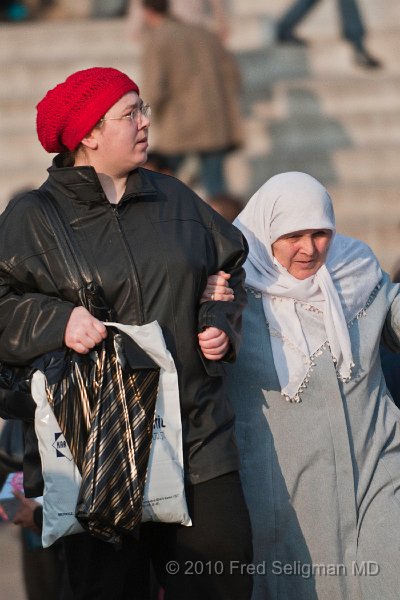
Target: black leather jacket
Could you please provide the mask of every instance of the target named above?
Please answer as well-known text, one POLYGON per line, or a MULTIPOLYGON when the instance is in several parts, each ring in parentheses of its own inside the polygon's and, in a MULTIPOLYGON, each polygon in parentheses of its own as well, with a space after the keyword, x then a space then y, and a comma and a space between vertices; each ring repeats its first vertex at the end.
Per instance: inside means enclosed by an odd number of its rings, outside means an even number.
MULTIPOLYGON (((197 334, 203 327, 214 326, 226 331, 232 344, 227 360, 234 360, 240 337, 241 313, 245 303, 243 263, 246 257, 247 245, 241 233, 216 213, 183 184, 174 178, 143 169, 135 170, 129 177, 125 194, 118 205, 111 205, 105 196, 96 173, 92 167, 62 167, 60 156, 55 159, 43 188, 50 193, 64 212, 91 267, 94 279, 102 286, 107 303, 115 309, 118 322, 140 324, 157 320, 162 328, 167 346, 175 360, 179 376, 184 452, 188 480, 192 483, 201 482, 238 468, 238 456, 233 432, 234 416, 224 389, 223 363, 205 360, 198 347, 197 334), (198 303, 208 275, 221 269, 231 273, 230 286, 234 289, 235 301, 198 303)), ((28 364, 36 357, 62 346, 67 322, 78 299, 69 285, 54 236, 42 210, 39 195, 34 191, 10 203, 0 218, 0 361, 18 365, 28 364)), ((0 416, 10 417, 10 403, 0 402, 0 416)), ((37 487, 26 492, 38 496, 37 487)))

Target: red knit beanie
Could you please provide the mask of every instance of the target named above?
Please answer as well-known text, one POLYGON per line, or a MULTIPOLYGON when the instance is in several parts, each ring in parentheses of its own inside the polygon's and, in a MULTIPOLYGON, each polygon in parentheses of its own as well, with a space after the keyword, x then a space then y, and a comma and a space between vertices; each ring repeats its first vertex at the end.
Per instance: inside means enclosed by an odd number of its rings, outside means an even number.
POLYGON ((126 75, 118 70, 113 68, 96 67, 79 71, 69 76, 64 82, 49 90, 43 99, 37 104, 37 130, 39 141, 47 152, 56 153, 68 150, 73 151, 104 115, 122 96, 131 91, 139 93, 139 89, 135 82, 126 75))

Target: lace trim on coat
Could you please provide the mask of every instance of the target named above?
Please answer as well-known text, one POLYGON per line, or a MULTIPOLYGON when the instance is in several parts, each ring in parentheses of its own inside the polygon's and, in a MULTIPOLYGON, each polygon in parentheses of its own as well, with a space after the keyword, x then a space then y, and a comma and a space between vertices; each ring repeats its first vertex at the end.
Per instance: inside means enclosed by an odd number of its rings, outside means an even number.
MULTIPOLYGON (((281 392, 281 394, 289 403, 298 403, 302 402, 300 395, 307 387, 311 377, 311 373, 317 364, 313 361, 325 351, 329 350, 335 366, 336 373, 338 380, 344 383, 349 382, 352 376, 352 372, 355 364, 351 362, 350 369, 350 375, 347 377, 342 377, 336 368, 337 360, 331 353, 329 342, 325 341, 309 358, 305 357, 304 361, 308 368, 306 375, 300 385, 295 396, 291 397, 281 392)), ((367 310, 374 300, 383 284, 379 283, 371 293, 365 305, 352 320, 347 323, 348 329, 358 320, 366 316, 367 310)), ((270 335, 281 339, 298 353, 298 348, 287 338, 271 328, 269 323, 266 321, 267 328, 269 329, 270 335)), ((266 293, 247 286, 244 288, 255 297, 260 299, 266 293)), ((296 301, 295 302, 311 312, 322 313, 319 309, 307 303, 296 301)))
POLYGON ((353 319, 347 323, 348 328, 350 329, 353 324, 358 320, 361 318, 366 316, 367 312, 367 310, 374 300, 382 286, 380 282, 374 289, 371 293, 365 305, 353 319))

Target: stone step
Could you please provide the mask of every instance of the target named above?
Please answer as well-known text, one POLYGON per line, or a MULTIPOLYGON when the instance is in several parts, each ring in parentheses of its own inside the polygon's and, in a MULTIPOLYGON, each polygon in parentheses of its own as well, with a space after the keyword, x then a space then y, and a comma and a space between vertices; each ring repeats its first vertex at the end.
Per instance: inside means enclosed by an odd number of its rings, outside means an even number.
MULTIPOLYGON (((272 3, 267 3, 263 0, 230 0, 225 3, 228 17, 234 22, 250 16, 259 18, 265 15, 274 21, 292 4, 294 0, 276 0, 272 3)), ((93 2, 89 0, 81 0, 75 3, 68 0, 55 0, 53 8, 47 10, 42 20, 57 22, 75 21, 83 19, 92 19, 91 15, 93 2)), ((382 0, 378 3, 374 0, 364 0, 359 3, 364 19, 368 27, 384 25, 395 20, 399 17, 399 5, 391 0, 382 0)), ((320 31, 322 25, 328 32, 336 28, 337 10, 333 3, 322 3, 306 17, 307 29, 320 31)), ((114 19, 122 22, 127 20, 123 17, 114 19)))
POLYGON ((383 268, 390 273, 400 257, 399 233, 400 229, 400 215, 399 211, 400 199, 400 191, 398 185, 368 185, 363 184, 356 186, 350 185, 332 186, 328 188, 333 201, 336 217, 337 230, 341 233, 361 239, 371 246, 381 262, 383 268))
MULTIPOLYGON (((399 146, 385 146, 373 148, 343 149, 330 152, 307 150, 300 152, 271 151, 252 156, 247 153, 247 147, 231 155, 227 162, 227 173, 232 191, 246 199, 270 177, 277 173, 295 170, 309 173, 328 186, 342 185, 346 189, 350 186, 372 186, 375 190, 377 185, 383 188, 394 186, 399 189, 398 159, 399 153, 399 146)), ((5 162, 4 156, 0 179, 0 203, 5 203, 12 193, 22 188, 39 185, 46 175, 46 170, 52 159, 52 155, 47 154, 37 141, 28 147, 21 146, 19 155, 13 161, 5 162)))
POLYGON ((398 110, 355 114, 332 117, 321 112, 316 112, 312 114, 291 114, 269 121, 265 121, 260 118, 246 119, 245 126, 247 141, 248 153, 254 155, 269 148, 271 152, 293 152, 311 149, 315 151, 330 151, 343 148, 371 148, 389 145, 400 147, 400 109, 398 110))
MULTIPOLYGON (((349 44, 343 41, 339 41, 330 45, 328 40, 322 40, 312 44, 308 49, 308 57, 310 69, 313 73, 342 76, 351 75, 352 77, 363 78, 371 76, 371 70, 362 68, 353 63, 353 51, 349 44)), ((376 77, 382 77, 388 74, 398 74, 400 71, 400 66, 397 58, 399 45, 399 20, 392 25, 381 31, 374 31, 369 35, 367 44, 369 51, 382 62, 383 68, 375 71, 376 77)))
POLYGON ((328 190, 331 196, 333 202, 335 213, 340 221, 341 225, 338 230, 342 231, 344 227, 364 226, 368 228, 375 223, 379 222, 383 226, 390 226, 400 229, 400 214, 399 210, 400 200, 400 190, 398 186, 393 184, 371 185, 360 184, 356 185, 346 184, 328 186, 328 190))
POLYGON ((25 0, 24 4, 32 8, 31 12, 32 18, 42 21, 64 21, 84 19, 89 18, 92 12, 92 8, 94 4, 93 0, 81 0, 77 1, 65 0, 55 0, 44 10, 40 8, 38 0, 25 0), (39 14, 37 11, 39 7, 39 14))
POLYGON ((296 114, 313 114, 318 110, 328 116, 358 115, 374 113, 378 110, 391 112, 399 109, 400 85, 400 76, 394 76, 384 73, 374 73, 362 79, 344 76, 339 78, 317 77, 275 82, 272 98, 258 101, 253 104, 253 113, 268 119, 282 118, 296 114))
POLYGON ((79 59, 83 57, 91 61, 96 60, 97 55, 106 55, 127 57, 133 54, 138 45, 129 36, 129 32, 125 23, 121 19, 79 20, 61 22, 35 22, 9 26, 2 24, 2 34, 0 38, 0 65, 13 65, 18 63, 35 64, 42 62, 48 63, 79 59))
MULTIPOLYGON (((0 91, 0 100, 18 97, 32 98, 32 93, 39 99, 47 89, 76 69, 105 64, 121 68, 134 76, 140 81, 140 45, 131 39, 126 21, 122 19, 101 20, 79 20, 63 22, 36 22, 2 27, 2 35, 0 39, 0 59, 3 81, 0 91)), ((237 55, 242 67, 244 86, 260 90, 268 89, 277 81, 317 75, 324 77, 341 76, 361 80, 382 79, 391 74, 399 74, 400 68, 397 58, 398 34, 395 24, 400 22, 394 18, 390 9, 381 11, 391 17, 382 29, 374 29, 371 34, 371 46, 384 62, 386 68, 373 74, 356 67, 352 63, 351 49, 345 43, 325 36, 317 38, 307 49, 277 46, 273 44, 273 24, 270 14, 256 2, 254 7, 239 11, 239 5, 234 6, 232 32, 229 45, 237 55)), ((389 7, 398 6, 394 1, 385 0, 389 7)))
POLYGON ((270 177, 279 172, 294 171, 302 171, 311 174, 326 185, 332 185, 340 183, 344 185, 363 184, 373 185, 382 184, 399 185, 398 159, 400 150, 399 145, 389 146, 385 145, 381 147, 340 149, 332 151, 319 149, 305 148, 301 151, 291 152, 285 149, 277 151, 272 147, 267 151, 253 155, 248 155, 245 148, 242 154, 238 153, 229 159, 229 178, 232 188, 236 193, 243 194, 247 191, 249 196, 257 189, 270 177))
MULTIPOLYGON (((140 46, 139 40, 134 39, 129 29, 129 22, 123 19, 82 19, 71 21, 44 21, 10 25, 2 24, 2 35, 0 39, 0 65, 9 65, 21 62, 31 63, 41 61, 62 60, 67 57, 79 60, 84 55, 89 61, 97 60, 98 56, 111 55, 126 58, 136 52, 140 46)), ((270 14, 266 13, 235 15, 232 20, 230 36, 226 43, 234 52, 242 52, 274 46, 274 30, 275 26, 270 14)), ((343 51, 336 35, 329 35, 325 33, 311 39, 309 49, 279 45, 280 51, 288 51, 289 55, 300 54, 311 55, 311 61, 317 65, 324 63, 326 53, 340 68, 343 51)), ((391 43, 386 51, 387 44, 383 41, 391 30, 395 38, 397 25, 400 21, 400 8, 397 4, 396 15, 391 15, 390 11, 385 12, 381 10, 380 15, 386 15, 386 21, 378 20, 369 34, 369 44, 382 46, 386 55, 390 58, 391 43)), ((393 60, 390 64, 395 65, 397 61, 393 60)), ((390 6, 396 6, 392 1, 390 6)), ((330 3, 321 3, 327 6, 330 3)), ((328 26, 331 20, 327 19, 328 26)))
MULTIPOLYGON (((96 60, 99 55, 119 56, 126 58, 137 52, 141 45, 139 40, 133 36, 129 28, 129 22, 122 19, 104 19, 94 20, 82 19, 84 20, 66 21, 32 22, 15 25, 2 25, 2 35, 0 41, 0 65, 8 65, 28 61, 28 63, 56 61, 62 61, 67 57, 77 59, 82 58, 82 53, 87 59, 96 60), (47 52, 51 47, 51 55, 47 52)), ((270 18, 250 15, 246 15, 232 21, 229 38, 226 43, 232 51, 237 51, 272 44, 274 37, 274 27, 270 18)))
MULTIPOLYGON (((323 150, 340 148, 391 145, 400 144, 400 108, 395 110, 383 110, 378 106, 374 111, 331 116, 321 111, 314 98, 305 91, 306 99, 301 92, 294 95, 294 100, 299 96, 299 101, 307 105, 304 114, 289 110, 268 119, 263 113, 262 106, 256 107, 252 113, 244 118, 244 127, 248 154, 253 155, 268 149, 295 151, 310 147, 323 150)), ((22 147, 35 146, 37 141, 35 128, 36 110, 34 105, 13 103, 5 109, 4 104, 0 116, 0 154, 7 163, 18 158, 22 147)))
POLYGON ((399 228, 382 227, 379 223, 374 224, 367 228, 363 222, 358 226, 350 227, 345 225, 339 229, 344 234, 363 241, 370 246, 377 257, 383 270, 389 273, 393 271, 394 267, 398 264, 400 258, 399 239, 399 228))
MULTIPOLYGON (((313 116, 322 114, 327 117, 350 118, 353 114, 357 117, 386 113, 393 114, 398 110, 400 93, 400 76, 386 76, 379 77, 372 76, 362 79, 355 79, 348 77, 338 78, 298 78, 286 81, 277 81, 271 90, 261 94, 251 88, 245 88, 242 93, 244 112, 253 119, 260 121, 275 121, 296 116, 313 116)), ((16 97, 0 97, 0 133, 5 134, 12 130, 19 131, 32 127, 36 117, 35 105, 47 89, 40 81, 34 89, 29 88, 29 93, 16 97)))
MULTIPOLYGON (((361 6, 369 29, 368 46, 384 63, 384 69, 372 72, 357 68, 353 63, 351 48, 341 39, 334 10, 336 2, 321 2, 301 25, 298 32, 310 40, 308 48, 292 48, 274 44, 275 20, 293 0, 275 0, 274 4, 260 0, 231 0, 232 24, 228 45, 235 53, 242 69, 245 142, 243 149, 231 155, 227 162, 228 177, 233 191, 247 199, 269 176, 281 171, 300 170, 311 173, 329 187, 334 199, 339 230, 364 240, 371 245, 387 270, 397 261, 399 181, 398 161, 400 141, 400 66, 397 59, 400 24, 400 3, 393 0, 363 0, 361 6)), ((125 19, 95 20, 80 20, 44 22, 2 27, 0 42, 0 66, 3 84, 0 90, 0 151, 2 167, 0 175, 0 208, 15 191, 42 184, 52 157, 44 152, 36 138, 34 106, 48 89, 76 70, 97 65, 107 65, 122 69, 141 84, 140 45, 131 39, 125 19)), ((64 4, 72 10, 72 4, 62 0, 64 4)))
POLYGON ((6 70, 2 69, 2 85, 0 89, 0 102, 21 101, 29 99, 34 104, 41 99, 47 90, 53 87, 72 73, 78 70, 98 66, 106 66, 118 68, 140 82, 140 68, 135 66, 137 60, 133 53, 128 57, 118 56, 116 52, 112 57, 107 52, 102 55, 98 55, 96 60, 88 59, 83 51, 81 58, 68 57, 63 60, 54 60, 47 62, 37 61, 31 63, 27 62, 21 62, 8 66, 6 70))
POLYGON ((277 82, 289 82, 293 80, 316 78, 320 80, 340 79, 359 81, 383 80, 393 76, 398 77, 400 73, 400 64, 397 59, 399 42, 399 28, 394 28, 373 36, 373 41, 370 45, 371 51, 382 61, 384 68, 375 70, 363 69, 354 64, 352 51, 348 44, 339 40, 332 43, 328 40, 317 42, 307 48, 277 45, 271 45, 236 53, 242 72, 244 89, 249 88, 260 93, 270 90, 277 82))
MULTIPOLYGON (((59 2, 64 5, 65 20, 56 19, 33 21, 10 25, 2 24, 2 34, 0 42, 0 62, 11 62, 25 56, 27 43, 29 47, 29 54, 31 58, 47 57, 47 49, 51 46, 52 56, 61 58, 66 55, 79 54, 82 47, 88 53, 88 57, 95 57, 97 53, 108 49, 115 51, 116 40, 119 52, 128 51, 134 41, 129 26, 129 18, 101 19, 89 18, 90 2, 79 2, 79 10, 68 1, 59 2), (17 44, 18 38, 23 44, 17 44)), ((245 46, 254 47, 254 42, 263 43, 269 42, 273 39, 276 19, 293 0, 276 0, 272 3, 267 3, 263 0, 231 0, 229 11, 230 31, 229 46, 236 48, 245 46)), ((338 28, 336 24, 336 12, 334 3, 321 2, 319 6, 309 14, 299 28, 307 33, 311 40, 333 38, 338 37, 338 28)), ((364 0, 361 7, 369 30, 375 32, 385 31, 400 21, 400 4, 391 0, 364 0)))
MULTIPOLYGON (((335 60, 332 59, 332 50, 326 42, 308 50, 274 46, 260 48, 236 53, 242 73, 244 90, 251 90, 253 95, 258 94, 262 96, 271 93, 272 86, 278 82, 292 82, 301 79, 311 80, 315 78, 321 82, 325 79, 329 81, 335 80, 349 82, 351 78, 356 86, 360 84, 367 88, 369 82, 381 82, 385 86, 389 80, 400 78, 400 63, 397 59, 398 33, 397 31, 381 36, 376 45, 385 49, 386 54, 380 50, 379 55, 384 61, 386 67, 373 73, 353 66, 350 49, 342 42, 336 42, 335 60)), ((141 79, 140 56, 139 48, 133 45, 125 47, 123 43, 117 45, 113 42, 115 49, 111 52, 104 40, 104 48, 93 55, 82 47, 78 57, 68 53, 61 52, 62 57, 57 57, 57 52, 48 60, 27 56, 21 57, 16 61, 5 63, 1 66, 3 84, 0 89, 0 102, 14 100, 22 101, 27 99, 35 101, 42 97, 45 91, 76 70, 98 65, 113 66, 127 72, 140 83, 141 79)), ((80 45, 75 41, 71 41, 72 45, 80 45)))
MULTIPOLYGON (((258 120, 247 119, 245 123, 246 143, 237 160, 245 160, 267 165, 268 171, 287 170, 287 165, 302 165, 296 170, 322 169, 323 174, 327 168, 332 172, 331 179, 337 171, 340 177, 354 178, 358 181, 362 176, 372 180, 377 177, 381 180, 387 178, 391 181, 399 178, 398 158, 400 151, 400 110, 392 113, 385 112, 368 115, 353 115, 348 118, 330 119, 321 114, 313 116, 296 116, 270 123, 263 123, 258 120), (384 165, 380 164, 384 156, 384 165)), ((42 155, 43 151, 37 139, 34 116, 32 113, 30 123, 22 128, 6 130, 0 125, 0 151, 3 169, 18 168, 23 169, 27 160, 32 167, 42 168, 43 162, 42 155)))
MULTIPOLYGON (((298 26, 298 33, 309 39, 336 37, 340 36, 340 23, 337 2, 326 2, 322 1, 310 12, 298 26)), ((395 0, 359 0, 358 4, 367 32, 383 30, 389 26, 400 22, 400 4, 395 0)), ((257 18, 268 17, 274 24, 288 7, 293 5, 294 0, 274 0, 274 2, 265 2, 265 0, 230 0, 231 12, 236 18, 247 17, 251 15, 257 18)))

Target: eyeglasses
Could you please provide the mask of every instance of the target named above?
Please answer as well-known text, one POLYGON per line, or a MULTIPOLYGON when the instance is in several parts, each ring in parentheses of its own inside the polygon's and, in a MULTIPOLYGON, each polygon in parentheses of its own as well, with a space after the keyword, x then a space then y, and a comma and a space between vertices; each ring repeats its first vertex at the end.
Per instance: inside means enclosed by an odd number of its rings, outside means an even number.
POLYGON ((100 126, 106 121, 110 120, 114 120, 131 119, 132 122, 136 122, 143 117, 147 118, 151 118, 151 109, 150 105, 142 102, 139 106, 133 109, 128 115, 124 115, 119 117, 103 117, 100 121, 100 126))

